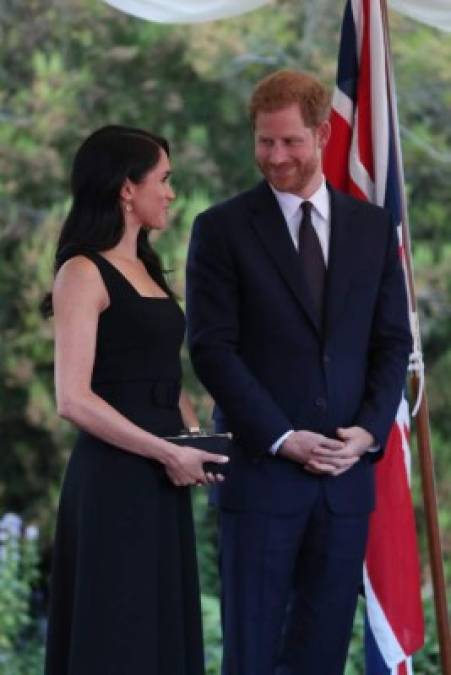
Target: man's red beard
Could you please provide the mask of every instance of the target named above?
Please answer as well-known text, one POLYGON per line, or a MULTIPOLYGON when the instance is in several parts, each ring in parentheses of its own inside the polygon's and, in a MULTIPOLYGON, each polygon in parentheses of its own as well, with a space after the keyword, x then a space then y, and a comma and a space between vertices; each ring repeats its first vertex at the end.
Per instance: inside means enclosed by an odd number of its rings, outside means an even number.
POLYGON ((274 167, 268 162, 257 162, 261 172, 265 177, 274 187, 282 192, 288 192, 297 193, 302 191, 313 177, 318 167, 318 160, 315 158, 311 158, 303 162, 297 160, 293 160, 274 167))

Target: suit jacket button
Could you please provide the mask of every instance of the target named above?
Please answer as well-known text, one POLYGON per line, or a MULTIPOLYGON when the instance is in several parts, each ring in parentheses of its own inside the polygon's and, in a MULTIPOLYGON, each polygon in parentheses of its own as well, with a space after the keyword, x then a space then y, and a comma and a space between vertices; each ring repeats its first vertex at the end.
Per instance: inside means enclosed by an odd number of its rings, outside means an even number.
POLYGON ((326 409, 327 407, 327 402, 325 398, 321 397, 317 397, 315 401, 315 405, 318 407, 322 409, 326 409))
POLYGON ((326 353, 323 357, 323 363, 327 365, 328 364, 331 362, 331 359, 326 353))

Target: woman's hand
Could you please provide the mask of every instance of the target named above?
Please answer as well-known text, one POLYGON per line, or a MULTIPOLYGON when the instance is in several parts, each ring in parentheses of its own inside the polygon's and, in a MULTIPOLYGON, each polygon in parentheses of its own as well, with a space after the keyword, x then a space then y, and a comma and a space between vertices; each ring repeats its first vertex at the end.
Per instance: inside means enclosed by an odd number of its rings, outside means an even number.
POLYGON ((203 463, 212 462, 219 464, 224 464, 228 462, 229 458, 223 455, 216 455, 188 446, 179 447, 174 445, 175 451, 171 453, 165 464, 165 469, 168 476, 172 483, 177 486, 200 485, 212 484, 216 482, 220 482, 224 480, 224 476, 220 473, 216 474, 204 471, 203 463))

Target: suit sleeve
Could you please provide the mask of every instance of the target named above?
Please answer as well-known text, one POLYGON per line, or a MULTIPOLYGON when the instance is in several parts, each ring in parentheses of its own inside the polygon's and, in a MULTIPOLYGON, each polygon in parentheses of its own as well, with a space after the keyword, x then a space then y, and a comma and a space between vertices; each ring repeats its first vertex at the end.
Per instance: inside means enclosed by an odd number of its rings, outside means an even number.
POLYGON ((212 220, 210 215, 202 214, 195 220, 188 253, 187 274, 187 301, 188 341, 192 362, 197 375, 227 418, 233 432, 244 447, 255 453, 265 453, 276 440, 293 426, 246 365, 239 353, 240 315, 239 281, 235 263, 224 234, 225 223, 212 220))
POLYGON ((392 225, 389 239, 370 338, 365 395, 355 423, 372 433, 378 445, 383 448, 396 415, 405 381, 409 356, 412 346, 412 342, 408 316, 408 308, 405 281, 399 254, 399 248, 396 230, 392 225))

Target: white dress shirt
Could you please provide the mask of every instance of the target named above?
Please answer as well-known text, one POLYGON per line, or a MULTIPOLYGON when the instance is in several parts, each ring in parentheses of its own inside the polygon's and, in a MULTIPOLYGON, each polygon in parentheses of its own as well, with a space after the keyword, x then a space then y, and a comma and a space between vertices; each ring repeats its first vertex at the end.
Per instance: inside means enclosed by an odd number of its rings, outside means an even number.
MULTIPOLYGON (((323 254, 326 266, 328 262, 330 238, 330 198, 324 178, 321 184, 316 191, 307 201, 311 202, 312 206, 311 215, 312 223, 319 240, 323 254)), ((298 248, 298 238, 302 215, 301 206, 304 200, 302 197, 294 194, 281 192, 270 186, 277 200, 286 222, 289 233, 296 249, 298 248)))

